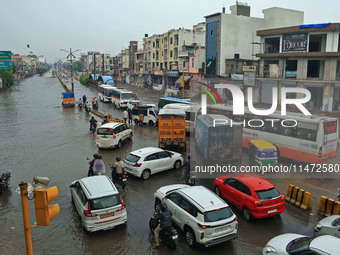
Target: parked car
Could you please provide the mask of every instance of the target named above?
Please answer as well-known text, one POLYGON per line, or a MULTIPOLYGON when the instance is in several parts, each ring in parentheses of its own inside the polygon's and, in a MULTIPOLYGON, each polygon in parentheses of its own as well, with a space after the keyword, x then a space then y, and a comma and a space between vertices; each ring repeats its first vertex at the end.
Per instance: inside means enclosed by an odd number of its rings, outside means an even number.
POLYGON ((340 238, 340 215, 333 215, 323 219, 320 221, 319 222, 314 229, 314 234, 315 236, 324 235, 331 235, 340 238))
POLYGON ((141 178, 145 180, 149 179, 150 175, 163 171, 171 169, 179 169, 183 163, 183 158, 181 154, 176 152, 169 151, 154 147, 147 147, 133 151, 124 158, 125 169, 128 173, 141 178))
POLYGON ((155 209, 160 206, 161 201, 165 202, 172 213, 172 220, 184 233, 187 244, 192 247, 198 244, 204 245, 206 247, 212 246, 218 244, 234 239, 238 237, 237 231, 238 225, 237 218, 228 205, 228 204, 208 189, 202 186, 191 186, 183 184, 172 185, 164 186, 157 190, 154 195, 155 203, 155 209))
POLYGON ((127 140, 132 140, 132 138, 133 134, 131 129, 124 123, 121 123, 114 122, 110 123, 107 123, 103 125, 99 128, 97 129, 96 140, 96 145, 100 148, 112 148, 116 147, 120 148, 121 147, 123 142, 127 140))
POLYGON ((116 226, 127 222, 127 214, 126 205, 120 196, 118 191, 110 179, 104 175, 88 177, 72 182, 70 187, 72 200, 79 215, 83 226, 87 231, 91 232, 110 229, 116 226))
POLYGON ((340 239, 329 235, 325 235, 316 237, 310 237, 302 235, 289 233, 287 234, 279 235, 270 240, 264 248, 262 253, 265 255, 272 255, 276 254, 285 255, 319 255, 335 255, 339 254, 340 239))
POLYGON ((132 110, 132 109, 137 107, 143 104, 139 101, 141 100, 130 100, 129 102, 128 100, 127 107, 128 109, 132 110))
POLYGON ((277 215, 283 212, 285 208, 285 202, 284 195, 271 183, 255 174, 239 174, 237 175, 227 175, 215 179, 214 188, 215 193, 219 196, 226 199, 242 211, 245 220, 250 220, 253 218, 264 218, 277 215))

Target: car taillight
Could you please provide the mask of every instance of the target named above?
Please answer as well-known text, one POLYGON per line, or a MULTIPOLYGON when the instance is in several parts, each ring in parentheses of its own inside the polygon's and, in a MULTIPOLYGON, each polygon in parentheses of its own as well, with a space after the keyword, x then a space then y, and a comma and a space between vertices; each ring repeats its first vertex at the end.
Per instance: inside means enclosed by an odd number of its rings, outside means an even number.
POLYGON ((133 166, 139 167, 143 164, 141 163, 137 163, 133 166))
POLYGON ((113 139, 117 138, 116 137, 115 133, 113 136, 113 139))
POLYGON ((284 195, 282 195, 281 200, 282 200, 286 199, 284 197, 284 195))
POLYGON ((259 201, 254 201, 255 206, 262 206, 263 204, 259 201))
POLYGON ((117 210, 117 211, 121 211, 125 209, 126 207, 126 205, 120 196, 120 200, 121 202, 122 208, 117 210))
POLYGON ((97 133, 95 136, 96 140, 97 138, 97 133))
POLYGON ((91 210, 89 202, 88 205, 88 210, 84 210, 84 213, 85 217, 95 217, 98 215, 94 214, 91 214, 91 210))
POLYGON ((237 221, 237 217, 236 216, 232 222, 237 221))
POLYGON ((198 223, 198 226, 202 228, 202 229, 211 228, 212 228, 212 226, 202 225, 198 223))

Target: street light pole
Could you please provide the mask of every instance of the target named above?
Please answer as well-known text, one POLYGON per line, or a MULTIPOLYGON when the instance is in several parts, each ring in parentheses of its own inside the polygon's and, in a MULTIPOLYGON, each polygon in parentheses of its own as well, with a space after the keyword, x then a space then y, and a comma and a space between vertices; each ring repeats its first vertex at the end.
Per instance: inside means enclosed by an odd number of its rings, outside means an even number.
POLYGON ((63 49, 59 49, 68 53, 69 53, 67 57, 65 58, 70 58, 69 60, 71 63, 71 80, 72 88, 72 92, 74 92, 73 74, 73 69, 72 71, 73 63, 72 65, 73 61, 73 58, 76 58, 73 53, 78 52, 76 51, 80 51, 80 49, 73 51, 72 50, 70 47, 70 51, 65 50, 63 49))

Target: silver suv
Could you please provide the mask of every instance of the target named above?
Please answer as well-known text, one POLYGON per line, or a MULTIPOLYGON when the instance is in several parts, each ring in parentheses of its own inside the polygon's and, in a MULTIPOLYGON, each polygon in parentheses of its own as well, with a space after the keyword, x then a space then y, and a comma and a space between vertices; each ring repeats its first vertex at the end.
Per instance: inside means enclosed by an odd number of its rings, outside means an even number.
POLYGON ((221 243, 238 237, 237 232, 238 223, 237 218, 228 205, 228 204, 208 189, 202 186, 190 186, 182 184, 163 186, 154 193, 155 204, 155 208, 159 206, 162 201, 166 203, 169 209, 172 213, 172 221, 184 232, 186 241, 189 246, 194 246, 197 244, 201 244, 207 247, 221 243))

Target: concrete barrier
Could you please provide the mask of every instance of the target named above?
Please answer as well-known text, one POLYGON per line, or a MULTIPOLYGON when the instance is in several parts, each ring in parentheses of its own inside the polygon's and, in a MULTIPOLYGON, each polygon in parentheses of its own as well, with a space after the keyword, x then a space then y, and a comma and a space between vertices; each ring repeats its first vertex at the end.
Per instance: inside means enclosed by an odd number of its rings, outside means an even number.
POLYGON ((334 199, 324 196, 321 196, 320 198, 319 209, 318 213, 321 215, 325 216, 336 215, 340 215, 340 202, 336 201, 334 201, 334 199))
POLYGON ((285 198, 287 202, 291 203, 296 206, 304 210, 310 210, 311 208, 311 193, 304 190, 298 187, 291 184, 288 186, 287 195, 285 198))

